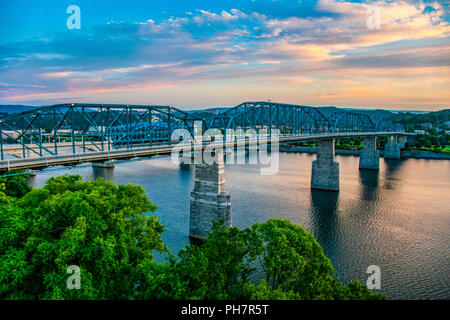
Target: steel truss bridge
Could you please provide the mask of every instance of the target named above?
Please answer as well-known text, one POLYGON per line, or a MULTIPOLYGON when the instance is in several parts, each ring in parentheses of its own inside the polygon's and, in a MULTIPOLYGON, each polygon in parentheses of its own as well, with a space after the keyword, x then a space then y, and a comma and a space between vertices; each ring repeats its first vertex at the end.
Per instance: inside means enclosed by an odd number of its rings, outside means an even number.
POLYGON ((23 168, 42 168, 53 165, 72 165, 84 162, 103 162, 114 159, 127 159, 135 157, 145 157, 157 154, 169 154, 179 139, 173 140, 172 133, 178 129, 187 129, 194 137, 195 123, 200 123, 203 132, 209 129, 218 129, 223 133, 231 129, 236 131, 252 129, 257 132, 264 131, 270 136, 276 128, 280 134, 279 141, 290 141, 316 140, 355 136, 359 137, 371 135, 407 135, 401 125, 385 118, 375 118, 363 113, 334 108, 323 108, 268 102, 247 102, 221 112, 185 111, 169 106, 101 104, 61 104, 44 107, 25 112, 5 116, 0 119, 0 172, 23 168))

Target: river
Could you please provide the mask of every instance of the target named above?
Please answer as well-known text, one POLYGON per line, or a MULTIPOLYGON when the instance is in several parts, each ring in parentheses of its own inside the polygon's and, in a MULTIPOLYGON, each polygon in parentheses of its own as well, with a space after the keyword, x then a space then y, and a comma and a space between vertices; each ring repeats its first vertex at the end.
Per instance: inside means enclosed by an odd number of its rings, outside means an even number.
MULTIPOLYGON (((311 163, 315 155, 295 153, 280 153, 280 169, 277 175, 269 176, 260 175, 258 165, 226 165, 225 175, 227 192, 231 195, 233 226, 243 227, 272 218, 282 217, 303 226, 315 236, 332 262, 337 276, 345 282, 354 278, 366 284, 368 265, 378 265, 381 270, 381 291, 391 299, 450 299, 450 202, 450 161, 410 159, 404 160, 380 160, 380 172, 358 171, 358 156, 335 156, 340 165, 340 192, 312 191, 310 187, 311 163)), ((113 169, 94 168, 90 166, 67 168, 53 168, 40 172, 29 180, 32 186, 41 187, 49 177, 65 174, 81 174, 85 179, 106 178, 120 184, 138 184, 143 186, 148 196, 158 207, 157 213, 167 229, 162 237, 173 253, 189 243, 189 199, 193 184, 193 170, 183 170, 168 157, 158 157, 146 160, 120 163, 113 169)))

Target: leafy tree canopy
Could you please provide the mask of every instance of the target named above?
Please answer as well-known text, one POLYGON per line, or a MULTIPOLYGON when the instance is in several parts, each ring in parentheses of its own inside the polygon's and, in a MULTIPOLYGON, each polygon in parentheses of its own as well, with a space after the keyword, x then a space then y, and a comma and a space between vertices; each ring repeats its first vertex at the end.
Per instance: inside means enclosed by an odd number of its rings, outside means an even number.
POLYGON ((133 299, 139 278, 141 265, 153 260, 152 251, 162 251, 166 250, 161 238, 164 229, 155 216, 147 217, 144 213, 158 209, 147 198, 142 186, 124 185, 117 186, 101 179, 95 181, 81 182, 81 176, 64 176, 49 179, 44 188, 33 190, 17 201, 14 207, 3 203, 0 212, 0 299, 133 299), (77 265, 81 268, 82 280, 80 290, 67 290, 66 281, 69 276, 66 271, 69 265, 77 265))
POLYGON ((21 198, 32 189, 27 182, 26 175, 23 176, 24 170, 12 170, 8 173, 12 174, 16 174, 16 175, 5 177, 0 177, 0 183, 2 183, 6 186, 4 192, 7 196, 21 198))
POLYGON ((140 297, 148 299, 265 299, 385 299, 384 295, 370 292, 368 288, 355 280, 344 286, 333 276, 334 270, 330 261, 324 254, 322 248, 311 234, 307 233, 303 228, 284 219, 273 219, 263 223, 258 223, 249 228, 242 230, 234 227, 228 228, 223 224, 215 222, 211 233, 201 246, 190 245, 180 251, 178 258, 171 257, 169 263, 149 266, 140 297), (260 270, 265 274, 265 278, 258 281, 260 270))
POLYGON ((130 185, 115 185, 102 179, 83 182, 80 176, 65 176, 49 179, 43 189, 34 189, 18 200, 5 194, 5 183, 0 183, 0 299, 258 299, 385 299, 384 295, 373 293, 365 286, 356 281, 351 281, 345 287, 334 275, 333 266, 314 237, 303 228, 284 219, 273 219, 242 230, 235 227, 227 228, 223 223, 215 222, 208 238, 199 246, 189 245, 174 256, 168 251, 161 238, 164 228, 155 216, 149 217, 145 213, 156 211, 157 207, 148 200, 142 187, 130 185), (71 264, 81 268, 81 290, 67 290, 68 268, 71 264), (152 255, 155 251, 168 254, 167 262, 157 263, 152 255))

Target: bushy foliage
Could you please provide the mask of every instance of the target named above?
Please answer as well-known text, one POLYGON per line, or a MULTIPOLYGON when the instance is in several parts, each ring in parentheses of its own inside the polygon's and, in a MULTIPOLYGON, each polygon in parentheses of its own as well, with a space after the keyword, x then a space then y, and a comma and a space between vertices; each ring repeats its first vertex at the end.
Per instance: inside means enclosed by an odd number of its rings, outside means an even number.
POLYGON ((314 237, 302 227, 283 219, 273 219, 242 230, 235 227, 227 228, 223 223, 215 222, 209 236, 200 246, 189 245, 174 256, 166 248, 161 238, 164 228, 156 216, 148 217, 146 213, 156 211, 157 207, 148 200, 142 187, 130 185, 115 185, 102 179, 83 182, 80 176, 64 176, 49 179, 43 189, 34 189, 18 200, 5 194, 5 184, 0 184, 0 299, 257 299, 384 299, 383 295, 371 293, 366 286, 354 281, 344 287, 334 275, 333 266, 314 237), (80 266, 82 278, 80 290, 67 290, 67 268, 71 265, 80 266), (157 263, 152 255, 155 251, 168 254, 167 262, 157 263))
POLYGON ((4 299, 123 299, 134 298, 135 288, 138 284, 141 265, 153 259, 152 250, 164 251, 165 247, 160 236, 164 229, 156 217, 146 217, 144 213, 156 210, 156 206, 148 200, 142 187, 130 185, 115 185, 102 179, 94 181, 82 182, 80 176, 64 176, 55 178, 50 178, 43 189, 34 189, 21 199, 17 200, 13 209, 6 210, 4 205, 0 212, 0 297, 4 299), (67 290, 66 283, 68 277, 67 268, 71 265, 79 265, 83 276, 81 290, 67 290))
POLYGON ((234 227, 228 228, 221 224, 215 223, 211 233, 201 246, 190 245, 181 251, 177 259, 172 257, 169 263, 150 268, 143 285, 142 299, 261 299, 265 300, 282 299, 318 299, 322 300, 339 299, 385 299, 384 295, 373 293, 365 286, 356 281, 351 282, 345 287, 333 276, 334 270, 329 259, 324 255, 323 250, 311 234, 307 233, 302 226, 295 225, 284 219, 273 219, 263 223, 259 223, 243 230, 234 227), (260 281, 249 281, 256 278, 255 271, 262 269, 266 277, 260 281))
POLYGON ((22 197, 32 189, 27 182, 26 175, 23 174, 25 170, 13 170, 8 173, 11 174, 17 174, 6 177, 0 177, 0 183, 2 183, 6 186, 4 191, 7 196, 19 198, 22 197))

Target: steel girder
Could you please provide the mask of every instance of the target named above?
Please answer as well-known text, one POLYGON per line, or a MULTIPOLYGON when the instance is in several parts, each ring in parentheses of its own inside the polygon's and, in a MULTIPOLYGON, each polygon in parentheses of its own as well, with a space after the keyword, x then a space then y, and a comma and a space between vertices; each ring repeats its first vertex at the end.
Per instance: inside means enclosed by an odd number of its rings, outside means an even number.
POLYGON ((217 115, 205 117, 207 123, 209 128, 238 129, 252 129, 256 130, 263 129, 279 129, 281 133, 290 134, 340 132, 349 132, 404 131, 403 127, 389 119, 385 119, 376 121, 366 114, 342 109, 338 109, 330 114, 326 114, 316 107, 268 102, 245 102, 241 104, 217 115))
POLYGON ((283 134, 292 134, 313 133, 322 131, 326 131, 329 127, 329 120, 316 108, 306 106, 285 104, 268 102, 245 102, 218 115, 211 117, 208 122, 209 128, 240 129, 244 130, 251 129, 256 131, 261 130, 267 130, 270 134, 273 129, 278 129, 283 134))
POLYGON ((329 116, 330 122, 333 123, 333 132, 371 132, 375 131, 375 125, 372 119, 368 115, 350 111, 344 110, 340 110, 336 112, 329 116))
POLYGON ((201 121, 204 130, 207 126, 203 120, 177 108, 168 106, 130 105, 108 104, 76 104, 63 104, 47 106, 24 112, 3 117, 0 121, 0 141, 1 161, 5 158, 4 147, 20 146, 22 157, 26 158, 34 154, 41 157, 47 155, 58 155, 61 142, 68 142, 74 155, 81 147, 83 152, 92 149, 96 151, 102 151, 120 148, 125 146, 129 149, 136 149, 143 145, 155 143, 171 143, 171 135, 174 130, 184 128, 193 133, 194 121, 201 121))
POLYGON ((182 128, 189 130, 193 134, 195 121, 201 121, 203 131, 209 128, 243 130, 252 129, 256 131, 264 130, 271 134, 273 129, 279 129, 280 133, 293 135, 322 133, 345 132, 404 132, 403 126, 388 119, 374 121, 366 114, 339 109, 328 113, 315 107, 267 102, 245 102, 237 106, 217 114, 208 113, 206 117, 199 117, 191 113, 169 106, 102 104, 61 104, 39 108, 21 113, 5 116, 0 119, 0 142, 1 160, 4 160, 4 147, 19 149, 22 157, 26 158, 34 154, 41 157, 45 155, 58 155, 62 146, 60 142, 66 141, 64 148, 70 147, 72 154, 88 150, 101 151, 121 148, 136 149, 144 145, 171 143, 171 135, 174 130, 182 128))
POLYGON ((379 119, 375 124, 375 131, 383 132, 387 132, 389 131, 394 132, 392 131, 397 131, 401 132, 405 130, 403 125, 402 124, 393 122, 391 119, 379 119))
POLYGON ((345 110, 340 109, 328 116, 330 122, 334 123, 333 131, 338 132, 404 132, 404 128, 401 124, 393 122, 393 120, 386 118, 378 119, 374 119, 367 114, 358 112, 345 110))

